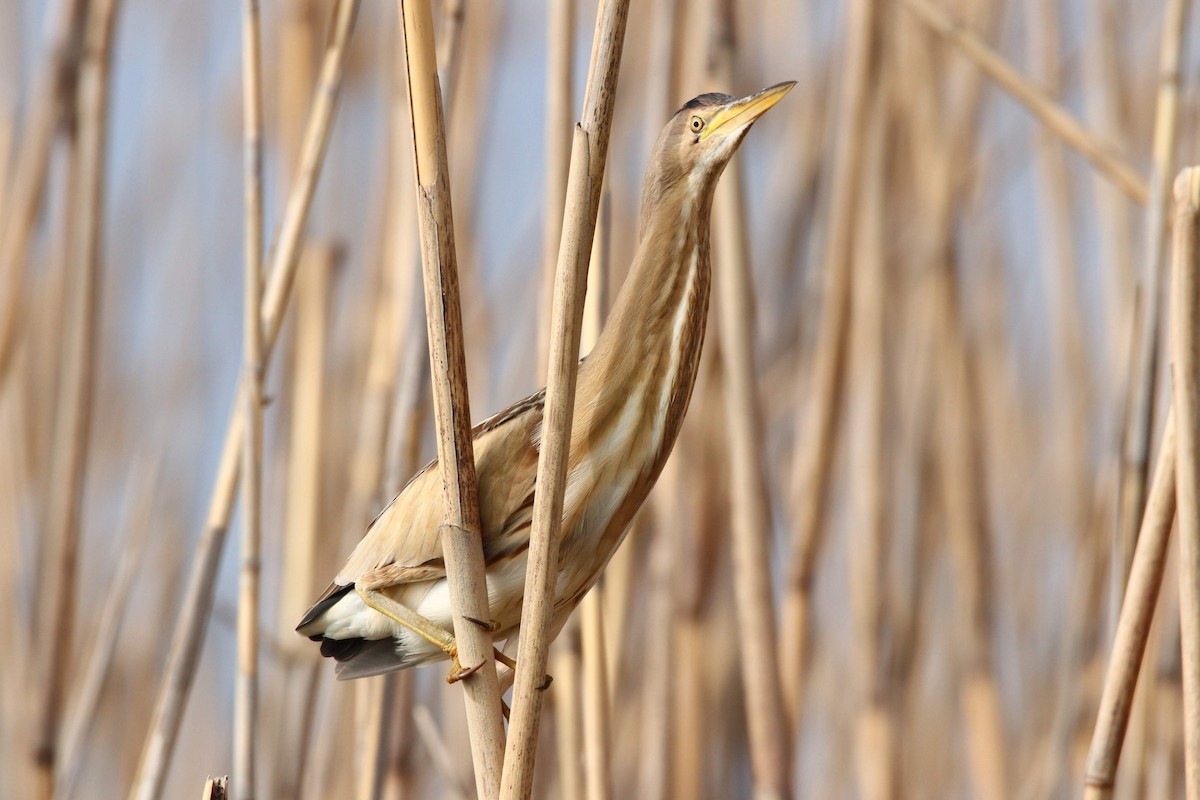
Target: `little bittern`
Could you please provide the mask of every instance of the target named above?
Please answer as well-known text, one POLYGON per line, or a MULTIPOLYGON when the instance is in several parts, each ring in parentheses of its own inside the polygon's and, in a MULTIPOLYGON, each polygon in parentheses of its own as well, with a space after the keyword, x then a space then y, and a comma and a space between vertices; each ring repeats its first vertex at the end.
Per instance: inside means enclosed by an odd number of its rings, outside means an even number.
MULTIPOLYGON (((709 222, 716 181, 755 120, 780 100, 795 83, 788 81, 739 100, 723 94, 704 94, 686 103, 667 124, 657 142, 643 184, 639 238, 633 264, 595 348, 580 366, 569 456, 552 630, 557 632, 619 546, 634 515, 653 486, 675 442, 693 390, 704 337, 710 289, 709 222)), ((369 676, 450 657, 459 676, 446 573, 440 545, 442 479, 436 461, 420 471, 374 521, 340 573, 298 626, 299 633, 321 642, 321 653, 337 659, 339 679, 369 676)), ((490 618, 497 640, 511 636, 520 626, 544 402, 542 390, 481 423, 473 430, 490 618)))

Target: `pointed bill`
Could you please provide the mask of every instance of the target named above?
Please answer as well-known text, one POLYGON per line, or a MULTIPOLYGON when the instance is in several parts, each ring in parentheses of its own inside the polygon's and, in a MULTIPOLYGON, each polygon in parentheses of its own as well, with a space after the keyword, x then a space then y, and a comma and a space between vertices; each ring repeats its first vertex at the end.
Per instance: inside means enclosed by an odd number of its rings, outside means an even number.
POLYGON ((789 92, 796 82, 789 81, 774 85, 747 97, 733 101, 716 112, 705 129, 700 135, 701 140, 718 133, 726 135, 742 129, 754 121, 772 107, 789 92))

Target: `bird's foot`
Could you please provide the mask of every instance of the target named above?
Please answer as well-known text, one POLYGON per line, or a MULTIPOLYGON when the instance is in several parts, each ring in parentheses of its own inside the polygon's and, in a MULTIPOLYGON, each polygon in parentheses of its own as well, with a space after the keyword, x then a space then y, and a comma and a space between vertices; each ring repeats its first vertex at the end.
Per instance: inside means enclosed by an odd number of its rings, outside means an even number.
POLYGON ((452 666, 446 678, 448 684, 452 684, 463 680, 469 677, 478 671, 483 665, 483 663, 467 668, 462 667, 458 655, 457 648, 451 654, 452 666))

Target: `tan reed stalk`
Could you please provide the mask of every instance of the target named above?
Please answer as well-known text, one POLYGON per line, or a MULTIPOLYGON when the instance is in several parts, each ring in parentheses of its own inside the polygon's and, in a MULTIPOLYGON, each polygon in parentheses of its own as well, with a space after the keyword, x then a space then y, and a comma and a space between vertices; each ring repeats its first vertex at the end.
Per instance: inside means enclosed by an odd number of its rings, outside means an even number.
POLYGON ((574 800, 582 800, 584 796, 583 748, 581 643, 578 618, 571 618, 556 641, 550 659, 556 689, 552 699, 553 725, 558 785, 554 796, 574 800))
POLYGON ((630 771, 637 788, 636 795, 647 800, 666 800, 670 789, 671 717, 671 687, 673 675, 671 637, 663 634, 673 626, 675 605, 675 567, 682 540, 680 535, 685 511, 681 497, 683 468, 681 455, 677 450, 667 461, 649 499, 652 525, 649 529, 644 577, 631 601, 641 622, 642 638, 635 651, 638 655, 637 670, 640 674, 637 724, 638 736, 637 759, 630 771))
POLYGON ((1168 413, 1141 529, 1139 533, 1113 642, 1095 727, 1087 760, 1085 779, 1085 797, 1091 800, 1111 799, 1120 754, 1130 716, 1135 691, 1165 567, 1167 546, 1176 508, 1176 430, 1174 411, 1168 413))
POLYGON ((1146 487, 1157 403, 1156 398, 1161 369, 1159 358, 1164 281, 1166 228, 1170 188, 1169 178, 1173 173, 1179 122, 1180 71, 1188 0, 1170 0, 1164 15, 1159 63, 1159 81, 1156 102, 1149 199, 1145 213, 1143 252, 1137 277, 1138 290, 1133 308, 1129 365, 1120 469, 1121 477, 1115 547, 1117 560, 1113 574, 1113 606, 1119 605, 1122 591, 1128 576, 1135 545, 1135 538, 1146 500, 1146 487))
POLYGON ((592 591, 582 600, 580 611, 583 661, 582 674, 585 797, 589 800, 605 800, 613 795, 611 774, 610 729, 610 701, 608 687, 603 607, 600 596, 592 591))
POLYGON ((228 796, 228 777, 207 778, 202 794, 201 800, 227 800, 228 796))
MULTIPOLYGON (((730 504, 734 594, 738 620, 743 686, 756 797, 781 799, 790 795, 790 737, 787 715, 783 705, 770 562, 771 509, 769 485, 762 460, 764 422, 761 411, 755 353, 755 307, 749 236, 740 164, 736 160, 729 165, 714 200, 715 281, 718 331, 723 367, 728 457, 730 462, 730 504)), ((709 86, 734 86, 734 7, 729 1, 716 4, 709 61, 709 86)))
POLYGON ((439 4, 440 18, 440 37, 437 41, 436 50, 436 57, 443 94, 446 99, 446 105, 452 112, 460 71, 462 30, 465 16, 464 0, 446 0, 439 4))
POLYGON ((72 143, 72 173, 68 241, 68 278, 64 303, 64 331, 60 365, 61 373, 55 405, 55 423, 44 544, 48 569, 42 586, 49 596, 43 607, 45 630, 49 632, 43 645, 38 725, 33 756, 38 781, 37 796, 48 797, 53 793, 60 721, 71 666, 77 592, 80 530, 96 368, 100 278, 105 213, 104 198, 108 117, 109 62, 117 0, 104 0, 91 5, 86 21, 76 107, 76 126, 72 143))
POLYGON ((1031 83, 974 33, 926 0, 903 0, 902 5, 917 15, 922 21, 956 47, 991 78, 1020 102, 1035 116, 1066 143, 1090 161, 1092 165, 1120 187, 1130 199, 1139 204, 1146 205, 1149 191, 1146 182, 1120 153, 1082 125, 1044 90, 1031 83))
POLYGON ((495 798, 499 790, 504 740, 497 681, 490 632, 469 619, 490 620, 483 555, 466 378, 466 370, 441 93, 438 84, 430 0, 401 0, 399 7, 403 25, 415 163, 415 171, 439 463, 443 484, 443 521, 441 539, 453 613, 453 627, 461 663, 479 670, 463 682, 477 793, 482 798, 495 798))
POLYGON ((524 601, 509 733, 505 754, 501 798, 515 800, 531 795, 547 651, 554 632, 550 630, 550 616, 554 600, 558 537, 560 531, 577 372, 581 320, 587 269, 598 215, 622 49, 630 0, 604 0, 599 7, 581 120, 575 130, 553 303, 553 319, 543 432, 538 467, 524 601))
POLYGON ((395 705, 396 687, 395 674, 365 680, 355 687, 355 717, 357 758, 355 781, 355 796, 361 800, 373 800, 381 796, 389 743, 390 717, 395 705))
MULTIPOLYGON (((898 740, 891 695, 890 662, 883 645, 887 599, 884 568, 890 533, 885 515, 884 411, 885 407, 884 328, 886 281, 884 215, 884 121, 881 101, 871 119, 864 165, 864 182, 857 214, 859 234, 852 258, 851 314, 851 380, 861 400, 852 427, 855 433, 851 458, 857 486, 853 502, 856 533, 850 544, 850 584, 859 677, 858 712, 855 729, 855 755, 859 791, 864 800, 886 800, 897 795, 898 740)), ((876 87, 880 97, 886 97, 891 85, 886 78, 876 87)))
MULTIPOLYGON (((545 152, 546 171, 542 237, 542 288, 540 293, 536 368, 543 383, 546 379, 545 371, 549 362, 554 284, 566 197, 573 119, 573 49, 576 9, 575 0, 553 0, 549 5, 547 16, 548 63, 547 68, 545 152)), ((572 622, 551 655, 552 671, 559 684, 554 699, 555 722, 560 796, 574 800, 582 799, 584 789, 582 711, 582 643, 578 622, 572 622)))
POLYGON ((967 749, 975 796, 989 800, 1001 800, 1009 796, 1006 775, 1006 752, 997 686, 992 673, 991 631, 993 626, 991 583, 991 556, 986 532, 982 490, 985 485, 977 429, 979 403, 970 370, 972 364, 950 262, 941 266, 940 283, 943 351, 938 430, 944 501, 958 593, 956 602, 964 652, 964 672, 959 689, 968 732, 967 749))
POLYGON ((92 642, 79 685, 62 727, 60 756, 56 764, 55 800, 65 800, 72 795, 84 753, 83 744, 90 730, 96 726, 100 697, 117 651, 120 628, 127 614, 130 596, 145 553, 150 531, 151 515, 158 492, 163 458, 162 453, 134 468, 134 477, 127 491, 119 530, 123 532, 117 551, 119 555, 94 631, 92 642))
POLYGON ((238 639, 233 740, 234 750, 234 786, 238 799, 251 800, 256 796, 259 713, 259 638, 262 513, 264 362, 263 336, 259 311, 262 301, 263 177, 263 144, 260 13, 257 0, 243 0, 242 29, 243 140, 245 212, 244 235, 243 393, 245 423, 241 454, 242 535, 237 628, 238 639))
POLYGON ((846 19, 847 41, 843 54, 836 145, 830 181, 831 191, 826 251, 822 259, 823 278, 818 343, 813 362, 809 395, 800 427, 802 437, 795 453, 789 503, 793 517, 792 547, 782 612, 782 651, 779 657, 784 683, 783 695, 793 730, 799 723, 808 667, 814 570, 824 539, 829 483, 840 416, 849 309, 850 263, 867 117, 876 68, 878 0, 855 0, 849 6, 846 19))
POLYGON ((1177 421, 1177 521, 1179 529, 1179 580, 1185 756, 1185 787, 1188 800, 1200 800, 1200 276, 1197 272, 1200 261, 1200 168, 1187 168, 1180 173, 1174 184, 1173 250, 1171 295, 1173 400, 1177 421))
MULTIPOLYGON (((451 177, 451 194, 455 198, 456 240, 459 276, 466 336, 469 384, 475 386, 492 386, 491 343, 495 341, 491 300, 478 267, 481 258, 489 255, 488 242, 479 241, 472 233, 479 230, 477 208, 484 195, 478 191, 477 179, 484 171, 483 162, 488 149, 485 144, 494 133, 493 124, 497 53, 497 35, 505 9, 502 4, 472 3, 470 7, 470 24, 463 24, 460 33, 438 39, 439 76, 448 120, 447 148, 455 168, 451 177)), ((461 21, 464 15, 461 9, 453 14, 461 21)), ((427 404, 422 403, 421 413, 427 413, 427 404)), ((456 4, 447 3, 448 14, 456 4)))
MULTIPOLYGON (((396 33, 389 71, 389 175, 386 192, 384 248, 378 300, 375 312, 358 435, 352 463, 351 497, 345 517, 347 530, 359 530, 375 508, 400 489, 399 481, 416 469, 415 449, 398 435, 404 431, 388 431, 393 396, 401 391, 398 382, 403 337, 407 332, 408 360, 423 363, 426 340, 415 303, 420 274, 412 256, 417 251, 414 198, 410 188, 411 127, 408 122, 405 57, 396 33), (384 450, 389 450, 395 475, 389 479, 384 466, 389 462, 384 450), (389 435, 397 437, 397 446, 389 447, 389 435)), ((399 689, 397 675, 393 674, 362 680, 355 688, 356 725, 362 743, 357 752, 357 797, 377 798, 383 790, 396 696, 399 689)), ((426 369, 410 369, 408 373, 423 385, 426 369)), ((395 427, 407 428, 406 419, 395 427)))
MULTIPOLYGON (((648 10, 650 20, 643 30, 647 41, 637 49, 647 48, 646 61, 641 72, 645 79, 642 89, 643 124, 638 132, 648 157, 661 130, 664 111, 678 105, 676 86, 672 83, 673 65, 687 56, 676 10, 681 0, 654 0, 648 10)), ((640 561, 651 548, 649 544, 642 546, 638 532, 643 527, 635 519, 626 544, 617 550, 605 569, 601 595, 605 618, 611 621, 614 630, 623 630, 633 601, 640 561)), ((606 644, 608 663, 606 668, 610 683, 610 696, 615 697, 627 644, 630 637, 614 636, 606 644)), ((693 12, 698 16, 706 15, 703 9, 703 0, 698 0, 693 12)), ((647 500, 651 503, 659 503, 652 496, 647 500)), ((613 275, 615 283, 624 277, 613 275)))
POLYGON ((543 373, 549 357, 553 288, 565 205, 572 133, 573 42, 577 0, 551 0, 548 9, 548 48, 549 58, 547 68, 546 157, 544 220, 542 235, 543 284, 540 301, 537 369, 543 373))
POLYGON ((44 64, 40 65, 29 95, 33 107, 28 110, 21 132, 10 183, 5 183, 4 215, 0 219, 0 279, 5 285, 0 301, 0 382, 4 377, 10 364, 15 340, 26 260, 44 194, 56 131, 64 118, 72 115, 69 108, 75 102, 73 97, 81 56, 74 39, 84 20, 87 4, 82 0, 61 0, 47 13, 48 31, 44 64))
MULTIPOLYGON (((297 796, 305 782, 305 770, 294 765, 312 765, 313 725, 318 699, 311 695, 318 677, 314 654, 306 642, 291 631, 313 597, 319 511, 318 472, 323 414, 322 368, 324 357, 326 296, 334 253, 308 243, 301 252, 295 293, 297 310, 291 362, 291 413, 289 421, 284 531, 276 640, 286 655, 284 678, 276 695, 278 731, 272 791, 282 796, 297 796), (312 697, 309 702, 290 702, 295 696, 312 697)), ((277 83, 280 168, 280 191, 286 193, 298 167, 306 114, 315 81, 315 66, 320 40, 320 14, 315 0, 290 0, 281 7, 277 83)))
MULTIPOLYGON (((1064 439, 1059 449, 1066 457, 1078 459, 1088 452, 1088 426, 1093 418, 1093 389, 1083 334, 1085 327, 1081 308, 1073 220, 1075 202, 1063 144, 1043 125, 1035 131, 1035 151, 1038 167, 1040 217, 1044 222, 1045 259, 1043 268, 1047 276, 1047 294, 1062 365, 1062 382, 1058 388, 1064 439)), ((1060 36, 1062 29, 1058 3, 1025 0, 1027 38, 1032 64, 1031 69, 1048 91, 1059 95, 1062 91, 1060 36)), ((1063 472, 1067 479, 1065 512, 1072 521, 1080 520, 1085 513, 1090 481, 1087 466, 1077 470, 1074 463, 1063 463, 1063 472)))
MULTIPOLYGON (((281 539, 283 566, 280 583, 279 622, 274 638, 285 654, 291 681, 299 686, 312 683, 312 671, 319 668, 309 643, 292 632, 311 600, 316 587, 316 570, 323 538, 322 479, 330 473, 329 463, 333 455, 327 451, 324 433, 328 428, 325 365, 329 337, 331 284, 340 256, 334 247, 309 241, 301 251, 294 294, 294 324, 290 327, 291 349, 280 354, 290 358, 290 410, 287 428, 287 459, 285 469, 284 535, 281 539)), ((306 734, 312 728, 312 703, 293 704, 284 697, 283 721, 298 747, 312 746, 306 734)), ((289 769, 282 765, 275 771, 287 784, 289 769)))
MULTIPOLYGON (((1121 191, 1096 172, 1090 171, 1089 180, 1095 194, 1100 230, 1106 244, 1100 248, 1103 269, 1101 283, 1104 292, 1103 317, 1111 321, 1105 336, 1112 372, 1127 370, 1125 351, 1129 344, 1129 327, 1132 308, 1127 299, 1132 291, 1134 274, 1128 266, 1135 263, 1135 237, 1129 203, 1121 191)), ((1125 48, 1114 4, 1100 3, 1089 7, 1087 28, 1083 37, 1085 106, 1096 124, 1099 135, 1123 148, 1129 137, 1128 113, 1122 101, 1123 84, 1130 55, 1125 48)), ((1154 205, 1154 191, 1151 187, 1151 201, 1148 210, 1154 205)), ((1115 624, 1116 608, 1109 622, 1115 624)), ((1155 183, 1153 167, 1150 182, 1155 183)), ((1140 520, 1135 519, 1131 526, 1136 526, 1140 520)))
MULTIPOLYGON (((603 585, 598 583, 581 601, 579 614, 581 647, 582 718, 584 749, 584 796, 589 800, 604 800, 612 795, 609 719, 611 709, 604 624, 603 585)), ((610 269, 608 260, 611 231, 611 193, 606 189, 602 195, 588 273, 588 285, 581 328, 581 353, 590 352, 599 337, 608 306, 607 279, 610 269)))
MULTIPOLYGON (((291 352, 291 411, 287 434, 286 496, 279 608, 279 642, 290 657, 311 664, 313 656, 309 643, 291 631, 309 606, 315 589, 315 566, 321 495, 322 434, 324 417, 323 364, 325 355, 329 278, 332 254, 307 242, 302 248, 294 292, 296 309, 291 352)), ((305 120, 314 85, 313 55, 320 35, 315 6, 310 0, 291 0, 283 5, 278 70, 280 183, 282 193, 293 182, 298 165, 305 120)))
POLYGON ((455 766, 456 761, 450 748, 439 731, 433 715, 426 705, 418 705, 412 710, 416 732, 429 755, 436 773, 441 777, 444 786, 449 788, 453 796, 465 799, 471 797, 469 782, 460 775, 455 766))
MULTIPOLYGON (((230 418, 203 534, 193 561, 155 709, 130 795, 131 800, 153 800, 162 794, 166 773, 182 720, 185 702, 190 692, 211 607, 220 557, 233 509, 240 465, 238 455, 244 427, 243 402, 239 400, 230 418)), ((264 367, 268 364, 278 336, 298 262, 300 241, 325 153, 340 84, 349 35, 359 0, 339 0, 307 123, 296 180, 288 196, 273 255, 262 310, 264 367)))

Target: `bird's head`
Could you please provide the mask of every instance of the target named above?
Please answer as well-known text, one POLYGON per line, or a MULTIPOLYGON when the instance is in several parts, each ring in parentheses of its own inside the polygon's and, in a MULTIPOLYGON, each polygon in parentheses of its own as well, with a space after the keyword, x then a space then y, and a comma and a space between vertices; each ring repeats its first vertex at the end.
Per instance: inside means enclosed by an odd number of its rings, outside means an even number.
POLYGON ((696 196, 709 192, 754 122, 781 99, 795 84, 794 80, 775 85, 740 99, 721 93, 703 94, 689 101, 678 110, 664 128, 654 149, 643 189, 643 209, 648 210, 666 196, 696 196))

